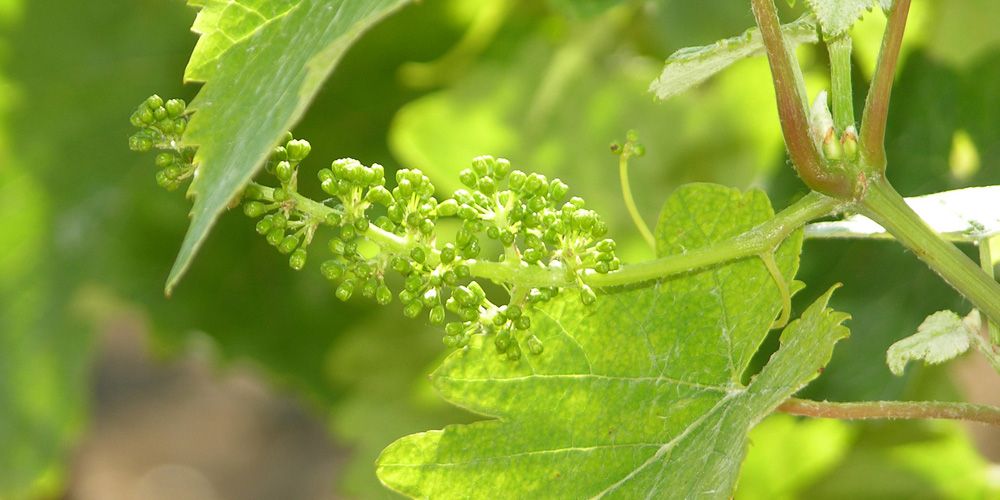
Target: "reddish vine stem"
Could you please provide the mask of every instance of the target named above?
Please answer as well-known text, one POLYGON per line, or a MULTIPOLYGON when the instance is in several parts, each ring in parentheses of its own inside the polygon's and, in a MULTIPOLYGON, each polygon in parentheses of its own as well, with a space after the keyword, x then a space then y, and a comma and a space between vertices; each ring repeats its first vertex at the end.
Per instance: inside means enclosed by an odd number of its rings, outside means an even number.
POLYGON ((876 69, 867 98, 860 135, 862 155, 866 164, 880 172, 885 170, 886 158, 884 140, 892 87, 911 1, 907 0, 895 0, 890 12, 876 69))
POLYGON ((752 0, 752 9, 765 46, 777 99, 778 111, 784 137, 792 162, 799 175, 810 188, 831 196, 842 199, 851 197, 853 192, 852 183, 841 176, 831 175, 826 166, 809 133, 809 122, 803 105, 804 99, 800 92, 793 65, 792 54, 787 45, 781 32, 780 23, 773 0, 752 0))
POLYGON ((948 402, 914 402, 884 401, 853 403, 845 403, 807 400, 792 398, 778 407, 778 411, 789 414, 809 417, 853 420, 858 419, 938 419, 959 420, 1000 426, 1000 408, 990 406, 948 402))

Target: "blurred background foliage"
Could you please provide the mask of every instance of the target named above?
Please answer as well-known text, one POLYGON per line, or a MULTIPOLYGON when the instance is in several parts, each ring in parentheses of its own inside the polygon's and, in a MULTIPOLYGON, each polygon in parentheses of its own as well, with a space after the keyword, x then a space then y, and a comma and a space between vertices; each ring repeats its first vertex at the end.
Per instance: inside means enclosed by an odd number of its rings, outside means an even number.
MULTIPOLYGON (((172 299, 163 298, 162 285, 186 227, 188 201, 157 189, 150 160, 127 151, 128 113, 149 93, 190 98, 197 90, 179 80, 196 38, 188 30, 196 12, 178 0, 73 3, 56 0, 0 0, 0 498, 57 498, 74 485, 74 448, 95 424, 89 417, 97 339, 121 316, 140 317, 156 356, 167 363, 198 345, 209 345, 219 373, 248 363, 277 391, 293 394, 325 426, 346 460, 327 477, 340 495, 352 498, 391 497, 375 480, 372 462, 383 446, 402 435, 472 418, 436 398, 424 377, 445 352, 435 328, 402 318, 397 305, 378 309, 361 300, 340 304, 317 271, 318 259, 297 274, 253 232, 250 222, 235 212, 224 216, 172 299)), ((658 104, 646 90, 672 51, 738 33, 753 24, 747 2, 671 0, 623 1, 425 0, 402 10, 364 36, 339 67, 294 133, 313 142, 313 170, 346 155, 389 168, 418 167, 429 173, 443 193, 457 187, 457 172, 479 153, 506 156, 519 168, 561 177, 607 219, 628 261, 649 257, 622 205, 610 143, 636 128, 649 154, 633 163, 633 189, 646 220, 655 220, 661 201, 682 182, 703 181, 766 189, 779 208, 805 191, 785 162, 765 60, 744 61, 689 94, 658 104)), ((1000 33, 995 29, 1000 7, 994 0, 916 0, 892 108, 888 140, 891 179, 908 196, 963 186, 1000 184, 1000 33)), ((800 420, 777 415, 755 431, 739 494, 740 498, 971 498, 997 494, 997 473, 960 426, 940 423, 868 424, 800 420)), ((810 286, 798 299, 808 302, 834 282, 845 283, 833 306, 852 314, 852 338, 838 347, 834 362, 807 391, 809 397, 845 401, 884 398, 964 398, 946 370, 912 369, 905 378, 893 378, 883 363, 885 349, 936 310, 963 307, 961 299, 916 260, 891 242, 807 242, 800 278, 810 286)), ((885 18, 876 11, 855 28, 859 110, 885 18)), ((809 46, 799 50, 812 94, 826 86, 824 51, 809 46)))

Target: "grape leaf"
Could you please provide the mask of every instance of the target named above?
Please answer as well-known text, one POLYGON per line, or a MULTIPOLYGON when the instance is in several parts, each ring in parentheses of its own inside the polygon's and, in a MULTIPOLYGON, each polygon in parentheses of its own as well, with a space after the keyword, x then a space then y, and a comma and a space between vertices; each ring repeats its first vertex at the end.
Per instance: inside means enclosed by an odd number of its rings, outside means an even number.
POLYGON ((200 8, 192 27, 192 31, 200 35, 185 71, 185 80, 203 82, 209 80, 217 70, 220 57, 231 47, 252 36, 269 23, 275 22, 289 13, 296 3, 292 0, 189 0, 188 5, 200 8))
MULTIPOLYGON (((848 316, 826 309, 829 291, 783 331, 781 348, 747 387, 740 383, 743 372, 780 308, 779 297, 764 267, 755 259, 747 259, 634 289, 612 291, 588 309, 574 297, 556 301, 536 315, 534 332, 545 344, 544 354, 512 363, 499 359, 486 339, 478 337, 470 348, 449 356, 431 379, 445 400, 496 419, 408 436, 388 446, 378 461, 378 476, 390 488, 413 497, 520 497, 525 498, 619 496, 730 498, 750 428, 815 376, 831 355, 834 343, 848 334, 840 324, 848 316)), ((741 232, 771 217, 770 205, 762 192, 741 193, 729 188, 704 184, 684 186, 668 200, 658 230, 659 253, 663 255, 694 249, 741 232)), ((802 242, 797 234, 778 251, 779 266, 786 276, 794 275, 802 242)))
MULTIPOLYGON (((916 197, 906 198, 907 204, 933 229, 947 239, 953 241, 974 242, 1000 234, 1000 186, 989 186, 960 189, 916 197)), ((879 225, 870 219, 861 215, 854 215, 840 221, 812 223, 806 227, 806 236, 810 238, 882 238, 887 239, 892 237, 879 225)))
MULTIPOLYGON (((741 59, 762 54, 764 49, 763 41, 757 28, 751 28, 740 35, 718 41, 714 44, 705 46, 684 48, 674 53, 667 59, 663 70, 659 77, 648 87, 659 99, 664 100, 681 93, 697 85, 741 59)), ((794 45, 818 42, 815 20, 808 15, 794 22, 782 26, 782 31, 788 43, 794 45)))
POLYGON ((404 4, 408 0, 300 0, 279 15, 282 3, 263 11, 253 11, 257 3, 266 4, 270 2, 221 2, 208 0, 195 28, 213 39, 198 46, 189 64, 189 77, 210 77, 192 104, 193 115, 184 137, 186 143, 198 146, 198 172, 188 193, 194 198, 191 225, 167 282, 168 294, 186 270, 217 218, 252 177, 281 135, 296 123, 322 83, 354 41, 369 27, 404 4), (215 39, 230 38, 225 44, 215 39))
POLYGON ((970 347, 970 332, 963 319, 953 312, 945 310, 937 312, 927 317, 918 328, 916 333, 895 343, 888 349, 886 360, 891 371, 897 376, 902 375, 905 368, 910 360, 922 360, 928 364, 938 364, 952 359, 966 352, 970 347))
POLYGON ((862 17, 864 13, 869 11, 875 6, 886 8, 887 0, 807 0, 807 4, 816 17, 823 33, 827 37, 836 37, 847 31, 862 17))

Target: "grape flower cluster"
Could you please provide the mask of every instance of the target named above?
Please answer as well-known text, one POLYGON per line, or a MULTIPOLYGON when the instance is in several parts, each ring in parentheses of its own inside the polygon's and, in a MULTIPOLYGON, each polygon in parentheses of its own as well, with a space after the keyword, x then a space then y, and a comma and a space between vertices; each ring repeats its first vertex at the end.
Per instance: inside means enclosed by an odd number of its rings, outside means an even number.
MULTIPOLYGON (((458 176, 465 187, 439 202, 432 181, 418 169, 401 169, 394 172, 394 187, 388 188, 385 169, 376 163, 369 166, 350 158, 337 160, 317 173, 318 184, 328 198, 319 202, 298 193, 299 166, 312 150, 309 143, 287 134, 265 164, 265 172, 277 179, 277 187, 251 183, 242 194, 243 213, 256 220, 256 231, 288 258, 290 267, 298 271, 306 266, 307 250, 321 226, 333 233, 327 244, 330 256, 319 265, 323 276, 335 284, 335 297, 346 302, 357 293, 385 305, 398 298, 405 316, 414 318, 425 315, 430 323, 444 326, 444 343, 451 347, 466 347, 474 334, 492 337, 497 353, 511 360, 519 359, 525 349, 534 355, 543 352, 542 341, 530 332, 534 309, 565 291, 574 290, 585 305, 596 301, 596 292, 584 282, 587 274, 612 272, 621 268, 613 240, 605 238, 607 227, 596 212, 587 208, 581 197, 568 197, 569 187, 561 180, 513 169, 508 159, 478 156, 458 176), (495 282, 506 291, 503 301, 491 299, 477 278, 495 282), (436 228, 442 219, 458 220, 453 236, 444 238, 436 228), (539 272, 551 278, 541 283, 517 279, 522 274, 539 272)), ((139 107, 131 122, 141 130, 129 140, 133 150, 159 149, 157 182, 172 190, 195 171, 193 148, 183 146, 180 140, 186 121, 183 104, 152 97, 139 107)))
POLYGON ((130 123, 139 130, 129 138, 129 146, 133 151, 146 152, 154 149, 160 150, 155 159, 155 164, 158 168, 156 179, 157 184, 168 190, 175 190, 186 180, 193 176, 195 171, 194 160, 195 148, 181 146, 181 137, 186 129, 188 121, 186 103, 180 99, 172 99, 165 101, 157 94, 146 99, 130 116, 130 123))

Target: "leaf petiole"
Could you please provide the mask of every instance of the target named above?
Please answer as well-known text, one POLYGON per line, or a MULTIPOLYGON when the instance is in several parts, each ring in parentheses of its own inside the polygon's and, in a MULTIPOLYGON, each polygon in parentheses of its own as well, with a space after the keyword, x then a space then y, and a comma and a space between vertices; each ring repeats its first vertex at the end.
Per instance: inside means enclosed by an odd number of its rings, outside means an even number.
POLYGON ((923 402, 879 401, 855 403, 846 403, 808 400, 791 398, 778 407, 778 411, 794 415, 821 418, 830 418, 850 420, 858 419, 944 419, 977 422, 992 425, 1000 425, 1000 408, 992 406, 950 402, 923 402))

